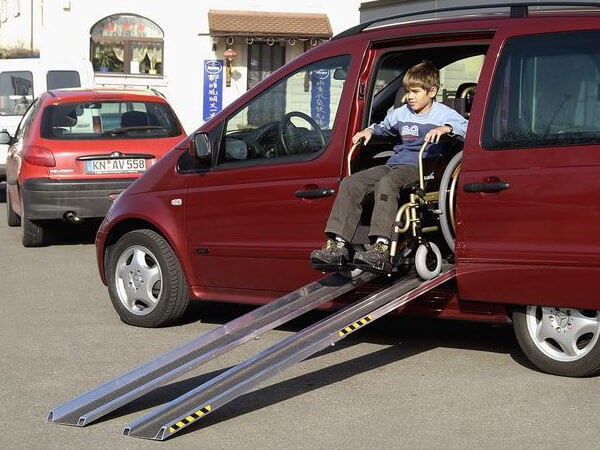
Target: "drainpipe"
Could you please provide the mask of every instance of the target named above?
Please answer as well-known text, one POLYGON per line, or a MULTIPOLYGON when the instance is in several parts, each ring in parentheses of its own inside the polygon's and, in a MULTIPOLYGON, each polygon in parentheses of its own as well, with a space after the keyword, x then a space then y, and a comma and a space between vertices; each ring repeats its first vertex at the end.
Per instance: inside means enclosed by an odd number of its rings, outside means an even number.
POLYGON ((30 0, 30 50, 33 55, 34 47, 34 28, 33 30, 34 24, 34 18, 33 20, 34 13, 34 9, 33 11, 34 5, 34 0, 30 0))

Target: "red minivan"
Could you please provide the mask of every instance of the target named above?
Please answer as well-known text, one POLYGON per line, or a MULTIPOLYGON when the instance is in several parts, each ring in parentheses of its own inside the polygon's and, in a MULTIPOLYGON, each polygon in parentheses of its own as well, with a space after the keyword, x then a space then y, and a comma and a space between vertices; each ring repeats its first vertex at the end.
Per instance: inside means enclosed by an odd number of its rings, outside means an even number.
POLYGON ((153 91, 97 88, 93 89, 74 88, 52 90, 42 93, 28 108, 18 126, 14 138, 5 130, 0 132, 0 143, 10 143, 7 158, 7 221, 9 226, 21 226, 24 247, 34 247, 48 244, 51 239, 51 224, 63 221, 77 223, 89 219, 101 219, 117 196, 167 152, 185 137, 184 131, 172 108, 164 97, 153 91))
MULTIPOLYGON (((403 102, 402 77, 406 69, 423 60, 430 60, 440 69, 441 83, 437 100, 452 106, 470 119, 465 140, 443 171, 435 211, 440 223, 427 229, 443 262, 454 264, 457 277, 404 309, 404 313, 512 324, 524 353, 541 371, 568 376, 588 376, 600 371, 600 304, 595 283, 600 267, 600 76, 600 9, 506 7, 502 12, 497 5, 488 15, 486 7, 449 18, 398 17, 361 24, 293 60, 219 113, 156 163, 113 204, 97 234, 97 259, 102 280, 106 283, 115 309, 125 323, 149 327, 165 325, 180 318, 191 300, 262 304, 323 276, 309 265, 309 253, 323 244, 325 224, 341 179, 350 173, 384 162, 394 142, 382 138, 356 149, 350 139, 357 130, 384 119, 387 111, 403 102)), ((334 309, 348 299, 342 298, 327 304, 334 309)))

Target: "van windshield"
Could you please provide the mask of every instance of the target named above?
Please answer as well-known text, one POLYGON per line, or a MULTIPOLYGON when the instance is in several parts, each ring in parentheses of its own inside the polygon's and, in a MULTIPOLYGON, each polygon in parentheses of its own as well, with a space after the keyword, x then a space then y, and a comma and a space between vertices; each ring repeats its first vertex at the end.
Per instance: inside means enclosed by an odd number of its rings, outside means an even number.
POLYGON ((172 110, 167 104, 159 102, 103 101, 96 101, 85 103, 66 103, 48 106, 43 114, 41 130, 42 137, 49 139, 69 140, 74 139, 126 139, 166 137, 177 136, 181 134, 180 126, 172 110))

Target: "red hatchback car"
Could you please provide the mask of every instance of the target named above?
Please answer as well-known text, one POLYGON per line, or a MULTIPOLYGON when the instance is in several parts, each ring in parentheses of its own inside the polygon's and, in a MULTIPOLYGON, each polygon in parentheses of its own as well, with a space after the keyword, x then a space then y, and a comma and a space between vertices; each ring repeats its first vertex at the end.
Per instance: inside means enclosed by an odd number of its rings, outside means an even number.
POLYGON ((48 224, 52 221, 68 221, 76 223, 84 219, 103 218, 115 198, 186 135, 172 108, 162 96, 152 91, 143 91, 108 89, 64 89, 47 91, 34 101, 22 119, 13 138, 5 131, 0 132, 0 142, 11 144, 7 158, 7 219, 9 226, 22 226, 22 243, 27 248, 47 244, 49 239, 48 224))

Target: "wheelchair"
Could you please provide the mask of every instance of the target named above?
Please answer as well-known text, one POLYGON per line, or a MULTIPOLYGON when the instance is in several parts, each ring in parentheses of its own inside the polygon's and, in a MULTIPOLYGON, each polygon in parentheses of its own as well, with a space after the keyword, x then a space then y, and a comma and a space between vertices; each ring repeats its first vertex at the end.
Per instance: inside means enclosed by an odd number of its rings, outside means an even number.
MULTIPOLYGON (((418 276, 424 280, 429 280, 440 274, 444 263, 452 263, 454 256, 456 197, 457 182, 460 172, 463 142, 462 138, 442 136, 439 144, 445 148, 442 154, 425 158, 427 147, 434 144, 424 143, 419 150, 418 165, 418 180, 414 185, 403 188, 399 194, 399 206, 392 229, 390 248, 390 264, 386 266, 386 273, 390 276, 395 273, 405 273, 414 267, 418 276)), ((364 232, 358 231, 351 243, 356 248, 365 245, 366 239, 364 232)), ((363 141, 353 144, 348 157, 348 173, 351 173, 353 154, 363 141)), ((364 231, 369 226, 362 226, 364 231)))

